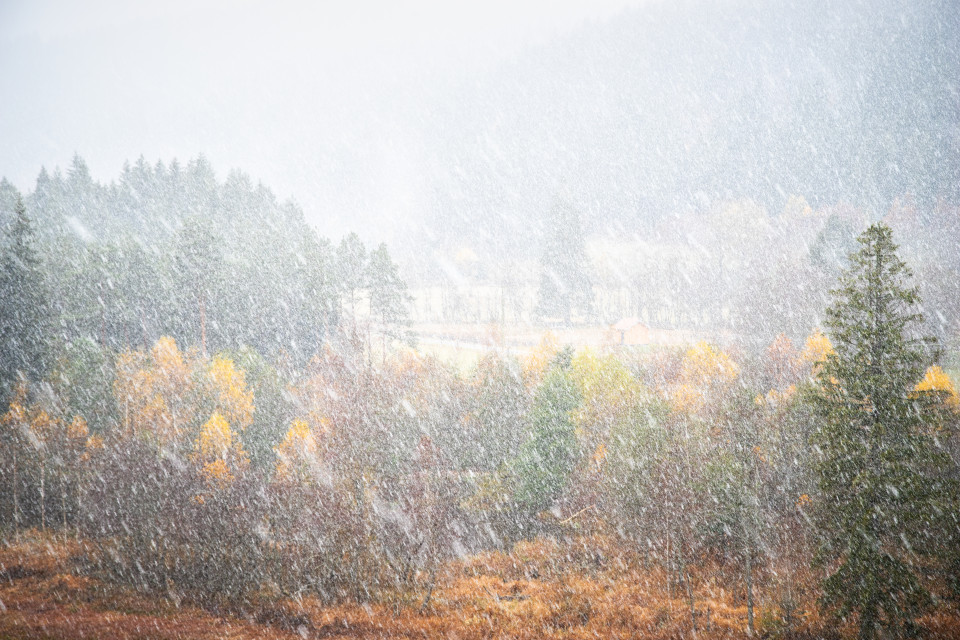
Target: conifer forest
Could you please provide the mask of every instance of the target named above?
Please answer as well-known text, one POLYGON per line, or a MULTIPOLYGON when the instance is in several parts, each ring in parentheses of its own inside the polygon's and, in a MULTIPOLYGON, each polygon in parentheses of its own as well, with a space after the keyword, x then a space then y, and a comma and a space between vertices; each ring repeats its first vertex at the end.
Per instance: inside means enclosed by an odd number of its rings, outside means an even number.
POLYGON ((164 4, 11 0, 0 5, 0 243, 0 639, 395 638, 880 640, 960 638, 960 7, 946 0, 843 2, 652 0, 320 3, 207 0, 164 4))

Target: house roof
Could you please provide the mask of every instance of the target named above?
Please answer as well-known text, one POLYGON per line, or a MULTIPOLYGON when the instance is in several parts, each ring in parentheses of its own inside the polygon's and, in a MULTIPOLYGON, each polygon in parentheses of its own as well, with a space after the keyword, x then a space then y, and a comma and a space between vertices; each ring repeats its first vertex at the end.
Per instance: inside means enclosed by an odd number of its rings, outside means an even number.
POLYGON ((635 317, 622 319, 612 326, 613 329, 619 331, 626 331, 638 325, 642 325, 641 321, 635 317))

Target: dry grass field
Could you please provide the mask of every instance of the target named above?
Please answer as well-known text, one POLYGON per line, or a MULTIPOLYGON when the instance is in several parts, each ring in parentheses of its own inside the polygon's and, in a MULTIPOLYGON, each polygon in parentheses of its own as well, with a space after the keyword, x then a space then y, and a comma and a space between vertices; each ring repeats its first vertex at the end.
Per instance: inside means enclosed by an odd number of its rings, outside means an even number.
MULTIPOLYGON (((34 533, 0 549, 0 639, 50 638, 81 639, 280 638, 573 638, 717 639, 747 638, 745 594, 735 568, 712 564, 693 576, 694 616, 687 591, 672 584, 662 569, 644 566, 643 559, 620 553, 604 538, 584 538, 563 543, 547 540, 518 543, 511 553, 490 552, 446 564, 426 605, 426 590, 375 603, 326 606, 312 598, 279 600, 267 598, 244 607, 206 604, 203 608, 181 598, 143 594, 84 575, 84 543, 34 533)), ((757 635, 766 638, 852 638, 850 629, 838 629, 817 614, 812 576, 808 571, 797 577, 792 626, 786 629, 779 603, 765 600, 763 583, 775 581, 773 576, 759 576, 757 614, 757 635)), ((941 613, 923 620, 932 638, 960 638, 960 611, 941 609, 941 613)))

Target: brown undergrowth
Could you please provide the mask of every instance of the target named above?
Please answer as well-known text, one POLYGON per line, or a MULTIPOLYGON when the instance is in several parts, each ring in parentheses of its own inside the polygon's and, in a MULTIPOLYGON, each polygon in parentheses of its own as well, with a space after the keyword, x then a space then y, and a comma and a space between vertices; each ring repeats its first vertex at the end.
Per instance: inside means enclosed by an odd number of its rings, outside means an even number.
MULTIPOLYGON (((88 546, 74 539, 33 533, 0 547, 0 639, 27 638, 158 638, 436 638, 638 638, 661 640, 697 637, 704 640, 747 637, 746 594, 737 569, 712 560, 691 574, 690 589, 650 560, 624 551, 615 543, 600 536, 562 541, 544 540, 518 543, 511 553, 488 552, 446 564, 438 575, 435 587, 397 595, 377 604, 325 605, 316 599, 263 599, 246 607, 197 607, 171 591, 166 597, 141 593, 86 575, 88 546)), ((783 578, 770 571, 758 573, 755 612, 759 638, 827 639, 849 637, 848 630, 837 630, 816 613, 814 577, 808 568, 792 576, 789 603, 783 602, 783 578)), ((943 607, 923 621, 932 638, 960 638, 960 612, 943 607)))

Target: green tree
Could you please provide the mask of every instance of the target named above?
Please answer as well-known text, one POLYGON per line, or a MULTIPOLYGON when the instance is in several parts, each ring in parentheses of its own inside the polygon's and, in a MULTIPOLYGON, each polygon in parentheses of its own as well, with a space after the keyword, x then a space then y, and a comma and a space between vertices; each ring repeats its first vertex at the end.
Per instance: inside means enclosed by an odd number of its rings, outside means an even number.
POLYGON ((909 284, 911 271, 898 257, 890 228, 879 224, 871 226, 858 238, 859 248, 851 257, 826 316, 835 350, 819 369, 811 399, 818 425, 813 434, 816 473, 820 490, 818 525, 823 538, 822 559, 831 570, 823 585, 822 603, 844 619, 857 619, 860 638, 876 638, 883 629, 900 638, 916 630, 915 620, 931 599, 918 576, 917 555, 928 544, 939 492, 932 472, 939 456, 930 432, 927 413, 914 390, 923 375, 930 342, 913 334, 921 319, 917 289, 909 284))
POLYGON ((518 503, 530 514, 535 514, 552 507, 561 496, 577 463, 578 446, 574 413, 580 407, 582 397, 569 371, 570 353, 561 352, 536 392, 528 418, 531 438, 522 446, 516 466, 517 481, 515 497, 518 503))
POLYGON ((370 313, 381 325, 381 331, 386 335, 391 334, 390 327, 405 324, 409 321, 409 313, 408 304, 410 300, 405 282, 400 278, 397 267, 390 257, 386 245, 382 243, 370 254, 367 269, 367 282, 369 286, 370 313))
POLYGON ((242 433, 243 447, 249 454, 254 467, 260 470, 265 470, 275 466, 275 448, 283 439, 286 428, 294 417, 294 408, 286 389, 286 382, 274 367, 269 363, 253 348, 245 346, 239 349, 233 357, 237 365, 245 374, 247 385, 254 395, 255 410, 252 423, 242 433))
POLYGON ((337 279, 343 293, 349 301, 351 315, 355 316, 356 298, 357 292, 366 285, 367 261, 366 250, 357 233, 351 233, 341 240, 336 252, 337 279))
POLYGON ((593 304, 593 294, 580 217, 577 211, 569 205, 561 202, 555 206, 550 217, 541 262, 541 276, 538 294, 538 312, 541 316, 551 318, 562 318, 565 324, 570 324, 573 313, 590 314, 593 304))
POLYGON ((41 380, 47 374, 49 350, 48 346, 49 334, 46 284, 40 259, 34 245, 34 231, 22 199, 18 195, 14 210, 14 217, 8 233, 8 241, 0 260, 0 386, 0 393, 5 401, 9 399, 18 378, 22 376, 31 381, 41 380))
POLYGON ((208 328, 219 328, 219 316, 221 311, 218 307, 225 267, 221 238, 217 236, 208 222, 199 218, 189 218, 184 224, 179 233, 175 259, 182 299, 180 311, 184 322, 183 334, 198 337, 203 353, 207 352, 208 328), (192 332, 190 327, 197 327, 198 333, 192 332), (208 318, 212 318, 215 322, 208 322, 208 318), (196 325, 191 319, 196 318, 196 325))

